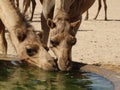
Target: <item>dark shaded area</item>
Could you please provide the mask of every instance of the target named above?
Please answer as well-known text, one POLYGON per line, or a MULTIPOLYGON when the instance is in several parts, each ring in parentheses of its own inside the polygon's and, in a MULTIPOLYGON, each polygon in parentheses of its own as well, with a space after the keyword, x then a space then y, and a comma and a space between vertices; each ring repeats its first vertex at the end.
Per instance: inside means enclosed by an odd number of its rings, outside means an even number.
POLYGON ((85 66, 86 65, 88 64, 76 62, 72 61, 72 71, 79 71, 81 67, 85 66))
POLYGON ((95 31, 93 30, 77 30, 80 31, 85 31, 83 32, 91 31, 95 31))

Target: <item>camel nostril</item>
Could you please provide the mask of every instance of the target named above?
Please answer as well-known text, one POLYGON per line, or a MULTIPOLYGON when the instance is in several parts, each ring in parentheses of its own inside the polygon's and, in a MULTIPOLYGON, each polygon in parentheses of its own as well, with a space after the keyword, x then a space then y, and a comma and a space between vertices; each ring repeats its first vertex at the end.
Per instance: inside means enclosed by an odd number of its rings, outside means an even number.
POLYGON ((52 60, 48 60, 48 61, 51 65, 55 65, 55 62, 52 60))
POLYGON ((59 70, 57 64, 56 63, 53 65, 54 71, 58 71, 59 70))
POLYGON ((54 69, 56 72, 58 69, 58 67, 56 62, 54 61, 56 60, 48 60, 48 61, 54 69))

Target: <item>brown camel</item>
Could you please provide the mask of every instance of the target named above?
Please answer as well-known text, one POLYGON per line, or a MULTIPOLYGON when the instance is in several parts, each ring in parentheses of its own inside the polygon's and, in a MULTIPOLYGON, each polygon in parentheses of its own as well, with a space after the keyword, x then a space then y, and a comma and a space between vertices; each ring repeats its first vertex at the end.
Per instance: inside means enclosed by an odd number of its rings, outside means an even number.
MULTIPOLYGON (((30 9, 30 3, 32 3, 32 11, 30 12, 32 12, 31 16, 29 20, 32 21, 34 13, 36 6, 36 0, 24 0, 23 3, 23 9, 24 7, 23 14, 25 15, 27 10, 28 10, 29 7, 30 9)), ((38 0, 42 3, 43 3, 43 0, 38 0)))
POLYGON ((32 11, 31 16, 29 20, 32 21, 35 9, 36 5, 36 0, 24 0, 23 3, 23 13, 25 16, 26 12, 30 6, 30 3, 32 3, 32 11))
POLYGON ((52 50, 55 54, 58 60, 57 62, 58 64, 59 69, 63 71, 70 70, 72 66, 71 62, 72 60, 72 47, 76 42, 76 37, 75 39, 76 34, 81 22, 82 18, 81 18, 83 13, 89 9, 94 2, 96 0, 41 0, 43 9, 41 17, 41 22, 44 36, 43 39, 44 43, 47 44, 47 41, 52 50), (50 29, 50 36, 49 33, 49 27, 50 29), (49 41, 48 38, 48 34, 49 36, 49 41))
MULTIPOLYGON (((22 12, 23 10, 23 15, 26 15, 26 13, 30 7, 31 2, 32 4, 32 11, 30 12, 32 12, 29 20, 32 21, 34 13, 34 12, 36 5, 36 0, 23 0, 23 5, 22 12)), ((18 9, 19 7, 19 0, 11 0, 18 9)))
POLYGON ((18 8, 19 8, 19 0, 11 0, 9 1, 13 2, 14 5, 18 8))
MULTIPOLYGON (((24 0, 23 3, 23 14, 25 15, 28 9, 29 7, 30 9, 30 3, 32 3, 32 10, 31 13, 32 11, 30 19, 28 20, 32 21, 34 13, 36 6, 36 0, 24 0)), ((42 3, 43 3, 43 0, 38 0, 42 3)))
POLYGON ((10 37, 15 48, 19 58, 22 60, 26 60, 26 61, 39 67, 45 70, 54 70, 55 68, 55 64, 53 59, 50 55, 45 49, 42 43, 41 38, 36 34, 34 29, 24 18, 20 13, 10 1, 11 0, 0 0, 0 20, 1 18, 0 25, 0 44, 3 49, 3 52, 6 52, 7 48, 6 41, 4 35, 5 37, 5 27, 7 28, 10 34, 10 37))
MULTIPOLYGON (((102 0, 98 0, 98 11, 94 19, 96 20, 98 16, 102 6, 102 0)), ((107 20, 107 5, 106 0, 103 0, 104 8, 105 13, 105 17, 104 20, 107 20)), ((89 16, 89 12, 87 11, 86 15, 85 20, 88 20, 89 16)))

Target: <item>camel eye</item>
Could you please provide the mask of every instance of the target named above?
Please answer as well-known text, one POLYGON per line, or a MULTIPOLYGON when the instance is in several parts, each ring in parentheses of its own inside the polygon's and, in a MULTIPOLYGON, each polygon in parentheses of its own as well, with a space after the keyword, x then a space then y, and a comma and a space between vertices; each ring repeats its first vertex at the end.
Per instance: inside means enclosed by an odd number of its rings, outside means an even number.
POLYGON ((69 39, 68 42, 69 45, 75 45, 76 43, 76 39, 77 38, 73 37, 69 39))
POLYGON ((50 42, 54 48, 55 47, 60 44, 59 43, 59 42, 52 40, 50 40, 50 42))
POLYGON ((26 49, 27 54, 30 56, 34 56, 36 53, 37 55, 38 49, 34 47, 31 47, 27 46, 26 49))

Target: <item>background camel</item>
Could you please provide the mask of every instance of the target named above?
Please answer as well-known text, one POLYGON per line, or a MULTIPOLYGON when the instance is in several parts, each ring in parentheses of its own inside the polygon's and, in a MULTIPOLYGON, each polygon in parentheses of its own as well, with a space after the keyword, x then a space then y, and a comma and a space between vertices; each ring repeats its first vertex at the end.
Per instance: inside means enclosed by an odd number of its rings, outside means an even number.
MULTIPOLYGON (((98 10, 96 15, 94 19, 97 19, 98 16, 102 6, 102 0, 98 0, 98 10)), ((106 0, 103 0, 104 8, 105 13, 105 17, 104 20, 107 20, 107 4, 106 0)), ((89 16, 89 10, 88 12, 87 10, 85 19, 88 20, 89 16)))
POLYGON ((9 0, 18 8, 19 8, 19 0, 9 0))
POLYGON ((34 0, 24 0, 23 3, 23 14, 25 15, 28 9, 29 7, 30 9, 30 5, 32 2, 32 7, 30 19, 28 20, 32 21, 35 9, 36 5, 36 1, 34 0))
POLYGON ((42 43, 41 38, 42 37, 40 37, 35 33, 34 29, 25 19, 17 9, 16 10, 14 5, 13 7, 13 3, 12 3, 8 0, 1 0, 0 3, 0 20, 1 18, 0 25, 1 26, 0 28, 1 34, 0 39, 2 44, 1 45, 5 50, 3 51, 6 51, 6 47, 7 48, 5 43, 6 43, 4 35, 5 30, 5 26, 8 30, 10 34, 10 37, 15 48, 18 55, 21 60, 26 60, 26 61, 35 65, 45 70, 54 70, 55 68, 55 64, 53 59, 50 55, 45 49, 42 43))
POLYGON ((23 2, 21 4, 19 0, 11 0, 11 2, 13 2, 14 5, 18 8, 22 10, 23 15, 25 15, 26 16, 26 13, 28 11, 28 9, 31 9, 31 16, 30 16, 29 21, 32 21, 33 18, 34 12, 36 6, 36 0, 23 0, 23 2), (19 7, 20 5, 22 5, 22 8, 19 7), (32 7, 31 7, 31 4, 32 4, 32 7), (32 9, 31 9, 32 8, 32 9))
POLYGON ((81 23, 82 15, 85 11, 89 9, 94 2, 96 0, 43 0, 42 6, 43 8, 43 12, 41 16, 41 23, 43 31, 44 36, 43 39, 44 43, 47 44, 47 40, 49 43, 49 45, 52 50, 56 56, 58 60, 57 62, 58 64, 59 69, 64 71, 69 70, 71 69, 72 65, 71 63, 72 59, 72 46, 75 45, 76 41, 76 36, 75 38, 78 29, 81 23), (49 30, 50 27, 50 35, 49 42, 48 40, 49 30))
MULTIPOLYGON (((30 4, 32 4, 32 6, 31 9, 32 7, 30 19, 28 20, 32 21, 34 13, 36 6, 36 0, 23 0, 23 14, 25 15, 29 8, 30 8, 30 4)), ((42 3, 43 3, 43 0, 38 0, 42 3)))

